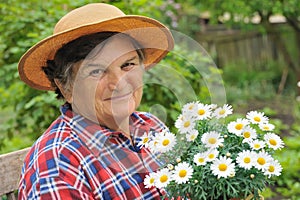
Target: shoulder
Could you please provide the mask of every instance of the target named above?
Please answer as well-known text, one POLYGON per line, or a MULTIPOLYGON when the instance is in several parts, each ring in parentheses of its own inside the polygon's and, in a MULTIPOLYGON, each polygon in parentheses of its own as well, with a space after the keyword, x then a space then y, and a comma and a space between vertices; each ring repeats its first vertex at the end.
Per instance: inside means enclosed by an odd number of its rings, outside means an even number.
POLYGON ((85 147, 77 136, 73 132, 68 123, 60 118, 57 118, 50 126, 33 145, 25 158, 22 171, 25 177, 25 174, 37 173, 39 174, 37 178, 40 178, 40 176, 58 176, 61 166, 61 162, 67 162, 73 165, 80 165, 80 159, 85 156, 83 154, 87 151, 85 147))

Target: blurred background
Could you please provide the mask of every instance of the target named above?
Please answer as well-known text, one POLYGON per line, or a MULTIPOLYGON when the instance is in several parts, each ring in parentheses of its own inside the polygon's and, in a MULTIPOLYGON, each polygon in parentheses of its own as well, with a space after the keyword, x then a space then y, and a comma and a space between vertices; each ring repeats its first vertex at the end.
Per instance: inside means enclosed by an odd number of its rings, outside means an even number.
MULTIPOLYGON (((274 179, 275 185, 263 191, 264 199, 300 199, 300 83, 300 0, 270 0, 266 1, 256 0, 236 0, 232 1, 214 0, 132 0, 118 1, 56 0, 44 2, 37 0, 0 0, 0 121, 0 153, 2 154, 30 146, 60 113, 58 108, 63 102, 57 100, 53 93, 33 90, 18 79, 17 64, 23 53, 35 43, 50 35, 56 22, 68 11, 87 3, 96 2, 104 2, 116 5, 127 14, 136 14, 145 15, 156 19, 167 25, 171 29, 186 35, 201 45, 207 53, 200 58, 198 54, 194 54, 179 45, 175 47, 176 53, 170 53, 162 63, 165 66, 169 66, 187 80, 198 100, 210 104, 212 91, 207 86, 213 84, 221 84, 226 90, 226 103, 231 104, 236 114, 244 114, 250 110, 257 110, 263 112, 271 118, 271 123, 276 124, 276 133, 282 137, 286 145, 284 149, 278 152, 275 157, 279 160, 284 169, 281 176, 274 179), (210 76, 198 73, 189 60, 196 60, 207 66, 210 76), (219 79, 214 79, 214 74, 218 75, 219 79)), ((139 109, 152 112, 162 118, 168 126, 172 127, 180 111, 180 103, 177 95, 159 80, 145 85, 143 101, 139 109)), ((146 80, 152 80, 159 77, 153 75, 157 69, 153 68, 146 76, 146 80)), ((173 85, 184 94, 185 90, 178 82, 173 85)))

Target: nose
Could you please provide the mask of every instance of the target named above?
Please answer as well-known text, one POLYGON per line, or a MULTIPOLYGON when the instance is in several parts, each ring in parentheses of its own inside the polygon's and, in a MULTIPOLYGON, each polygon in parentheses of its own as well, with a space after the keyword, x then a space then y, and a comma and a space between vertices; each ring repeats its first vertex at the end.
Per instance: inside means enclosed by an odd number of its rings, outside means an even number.
POLYGON ((122 86, 125 85, 124 81, 124 77, 123 73, 122 73, 118 71, 114 71, 114 72, 109 73, 108 78, 108 88, 111 90, 117 90, 117 91, 122 89, 122 86))

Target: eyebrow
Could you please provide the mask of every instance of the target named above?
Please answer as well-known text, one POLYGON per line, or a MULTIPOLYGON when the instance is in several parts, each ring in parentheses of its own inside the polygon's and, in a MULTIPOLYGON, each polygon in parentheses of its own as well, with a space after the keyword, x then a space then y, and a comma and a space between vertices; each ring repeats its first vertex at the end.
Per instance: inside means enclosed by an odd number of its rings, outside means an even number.
MULTIPOLYGON (((93 67, 105 67, 107 66, 102 64, 96 63, 89 63, 85 65, 84 64, 84 68, 93 67)), ((137 57, 136 55, 128 59, 123 62, 124 63, 130 62, 136 59, 138 59, 138 55, 137 57)))
POLYGON ((132 56, 134 57, 128 59, 124 62, 123 63, 129 62, 134 60, 139 58, 137 57, 139 56, 134 55, 136 56, 132 56))

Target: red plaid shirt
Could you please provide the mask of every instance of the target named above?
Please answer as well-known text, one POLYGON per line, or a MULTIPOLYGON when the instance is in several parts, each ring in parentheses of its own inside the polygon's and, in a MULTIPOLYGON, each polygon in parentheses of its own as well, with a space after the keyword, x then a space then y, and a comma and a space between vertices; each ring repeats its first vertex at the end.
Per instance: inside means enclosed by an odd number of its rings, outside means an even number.
MULTIPOLYGON (((143 182, 145 175, 152 171, 157 170, 159 164, 153 155, 147 149, 132 145, 129 139, 124 136, 121 132, 115 132, 109 129, 95 124, 79 115, 75 115, 66 105, 62 107, 62 114, 35 143, 26 157, 23 167, 19 188, 19 200, 32 199, 61 199, 65 200, 70 199, 112 199, 116 200, 127 199, 131 200, 136 199, 161 199, 162 192, 153 187, 149 189, 145 188, 143 182)), ((142 135, 151 131, 160 131, 165 128, 164 124, 151 114, 147 113, 134 112, 131 117, 133 121, 131 128, 131 132, 134 144, 138 144, 142 135)))

